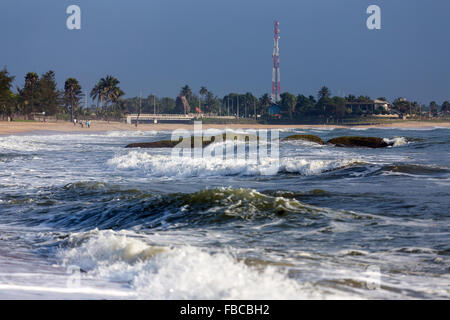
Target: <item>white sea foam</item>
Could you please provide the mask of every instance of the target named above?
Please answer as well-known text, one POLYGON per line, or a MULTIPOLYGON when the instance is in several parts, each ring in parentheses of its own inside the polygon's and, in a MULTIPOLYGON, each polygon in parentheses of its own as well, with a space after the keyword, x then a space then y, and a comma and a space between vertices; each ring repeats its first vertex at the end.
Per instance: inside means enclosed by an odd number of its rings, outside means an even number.
POLYGON ((158 131, 152 130, 150 131, 110 131, 106 133, 106 136, 111 137, 130 137, 149 136, 153 136, 158 134, 158 131))
POLYGON ((132 151, 125 155, 117 156, 107 162, 109 166, 122 170, 141 170, 149 175, 159 177, 182 177, 205 176, 218 176, 241 175, 259 175, 263 173, 265 169, 271 165, 270 160, 266 160, 265 165, 250 164, 244 159, 236 159, 224 160, 216 158, 207 159, 203 158, 196 159, 190 158, 172 157, 164 155, 156 155, 138 151, 132 151))
POLYGON ((227 252, 213 253, 195 247, 185 246, 164 249, 152 247, 141 240, 131 238, 119 232, 107 231, 92 231, 89 239, 80 245, 59 253, 65 265, 76 265, 88 272, 88 277, 99 278, 116 282, 128 283, 136 292, 140 298, 153 299, 280 299, 319 298, 319 290, 311 290, 289 278, 281 271, 273 267, 257 270, 238 261, 227 252))
POLYGON ((118 155, 108 161, 107 164, 114 169, 125 170, 141 170, 147 175, 159 177, 182 177, 205 176, 256 175, 273 175, 281 172, 296 173, 303 175, 315 175, 328 171, 350 166, 361 162, 357 159, 338 159, 332 160, 310 159, 296 157, 282 158, 279 160, 269 157, 261 159, 260 163, 250 162, 244 159, 230 159, 226 160, 215 157, 209 158, 197 158, 167 157, 169 156, 151 154, 147 152, 137 151, 132 151, 124 155, 118 155), (278 171, 272 169, 278 167, 278 171))
POLYGON ((366 127, 350 127, 349 130, 356 131, 366 131, 372 128, 366 127))
POLYGON ((8 136, 6 137, 0 137, 0 150, 4 151, 23 152, 34 152, 42 150, 50 150, 55 148, 50 146, 44 142, 29 136, 8 136))
MULTIPOLYGON (((96 144, 104 142, 116 142, 117 138, 136 137, 140 137, 153 136, 159 133, 155 131, 110 131, 112 132, 100 133, 91 132, 81 133, 47 134, 35 135, 37 134, 27 135, 13 135, 0 137, 0 151, 5 152, 23 152, 27 153, 31 152, 50 151, 55 151, 64 150, 72 148, 78 149, 84 147, 85 149, 89 148, 90 144, 96 144)), ((95 148, 107 149, 111 147, 108 146, 97 146, 95 148)))
POLYGON ((327 160, 295 158, 292 158, 281 161, 280 171, 292 173, 297 173, 308 176, 311 175, 316 175, 325 172, 342 168, 348 167, 362 162, 357 159, 345 159, 327 160))
POLYGON ((383 139, 386 143, 391 144, 392 144, 393 147, 397 147, 408 144, 408 142, 405 137, 395 137, 393 138, 385 138, 383 139))

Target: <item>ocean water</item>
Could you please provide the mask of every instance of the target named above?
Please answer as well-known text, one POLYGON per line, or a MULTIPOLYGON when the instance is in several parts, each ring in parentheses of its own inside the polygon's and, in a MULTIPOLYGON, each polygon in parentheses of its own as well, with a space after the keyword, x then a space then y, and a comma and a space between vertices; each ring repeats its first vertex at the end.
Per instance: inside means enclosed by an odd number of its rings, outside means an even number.
MULTIPOLYGON (((280 138, 292 134, 314 134, 326 139, 347 135, 378 136, 393 142, 394 146, 384 149, 342 148, 305 142, 280 142, 279 147, 279 165, 277 170, 268 170, 275 159, 267 158, 251 164, 244 159, 206 159, 172 158, 170 149, 124 149, 128 143, 153 141, 170 138, 170 132, 119 132, 64 134, 47 133, 0 136, 0 298, 67 299, 350 299, 449 299, 450 290, 450 129, 427 128, 422 130, 380 129, 355 130, 345 129, 280 130, 280 138)), ((207 135, 220 131, 208 130, 207 135)))

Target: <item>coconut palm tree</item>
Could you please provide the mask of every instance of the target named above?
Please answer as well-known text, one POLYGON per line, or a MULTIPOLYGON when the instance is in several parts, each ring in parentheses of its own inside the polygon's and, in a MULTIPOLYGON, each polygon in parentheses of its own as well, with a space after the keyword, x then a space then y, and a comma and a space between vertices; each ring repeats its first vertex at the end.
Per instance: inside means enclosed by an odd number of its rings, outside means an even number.
POLYGON ((181 96, 185 96, 187 100, 188 99, 189 101, 189 99, 192 95, 192 91, 190 87, 187 85, 186 85, 181 89, 180 94, 181 96))
POLYGON ((295 111, 296 101, 296 96, 287 92, 281 94, 281 104, 284 106, 288 107, 288 111, 290 119, 293 119, 293 115, 295 111))
POLYGON ((113 109, 117 109, 117 107, 120 97, 124 95, 124 92, 117 86, 121 83, 118 79, 108 74, 105 78, 101 78, 99 82, 95 85, 90 94, 93 99, 97 99, 97 108, 99 105, 99 101, 102 106, 103 110, 102 114, 105 115, 114 111, 113 109), (110 109, 109 103, 112 105, 110 109))
POLYGON ((202 95, 204 99, 205 99, 205 98, 208 93, 208 91, 206 87, 202 86, 200 90, 199 91, 200 95, 202 95))
POLYGON ((261 114, 264 114, 266 109, 271 105, 271 100, 268 94, 267 93, 262 96, 261 96, 259 100, 260 100, 260 104, 262 111, 261 109, 261 114))
POLYGON ((97 108, 98 110, 100 99, 101 101, 102 96, 102 92, 100 82, 96 84, 91 91, 90 94, 91 99, 96 100, 97 100, 97 108))
MULTIPOLYGON (((202 86, 200 90, 199 89, 199 93, 203 98, 204 103, 206 103, 207 99, 207 94, 208 96, 209 92, 205 86, 202 86)), ((200 104, 200 100, 199 102, 199 106, 201 110, 202 109, 200 104)))

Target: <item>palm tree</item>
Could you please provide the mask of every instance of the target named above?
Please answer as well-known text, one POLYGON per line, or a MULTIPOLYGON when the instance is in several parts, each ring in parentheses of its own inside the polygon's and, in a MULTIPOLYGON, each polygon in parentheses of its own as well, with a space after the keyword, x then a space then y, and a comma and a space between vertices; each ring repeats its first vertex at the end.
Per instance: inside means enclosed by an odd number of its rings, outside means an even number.
POLYGON ((34 72, 29 72, 25 77, 25 84, 22 92, 23 94, 22 99, 23 97, 24 103, 25 105, 29 104, 29 108, 28 109, 24 111, 27 113, 36 111, 35 108, 35 104, 38 97, 37 96, 39 80, 39 76, 34 72))
MULTIPOLYGON (((103 114, 109 113, 113 111, 112 109, 117 109, 117 105, 119 101, 120 97, 124 95, 124 92, 117 85, 121 83, 118 79, 108 74, 105 78, 101 78, 97 85, 92 89, 90 94, 93 99, 97 99, 97 106, 100 99, 104 111, 103 114), (111 103, 112 108, 109 110, 108 102, 111 103)), ((114 111, 120 111, 119 109, 114 111)))
POLYGON ((82 97, 82 94, 81 87, 76 79, 72 78, 68 78, 65 83, 64 89, 65 89, 64 95, 64 99, 66 103, 66 105, 70 108, 71 116, 71 121, 75 120, 74 119, 74 111, 75 107, 77 107, 82 97))
POLYGON ((206 87, 202 86, 199 92, 200 94, 201 95, 205 98, 208 93, 208 91, 206 87))
MULTIPOLYGON (((199 93, 203 98, 203 99, 206 104, 207 98, 207 96, 209 93, 206 87, 204 86, 203 85, 199 91, 199 93)), ((199 104, 200 109, 202 109, 200 105, 200 101, 199 104)))
POLYGON ((295 112, 296 100, 296 96, 287 92, 286 92, 282 94, 281 95, 281 104, 284 106, 288 107, 288 111, 290 119, 293 119, 293 113, 295 112))
POLYGON ((445 114, 449 112, 450 110, 450 102, 448 101, 444 101, 441 107, 441 112, 445 114))
POLYGON ((261 97, 260 99, 261 113, 264 113, 265 109, 269 107, 271 104, 271 100, 268 94, 267 93, 262 96, 261 97))
POLYGON ((207 109, 209 113, 213 112, 213 108, 215 104, 215 98, 212 92, 208 91, 207 92, 205 97, 205 101, 207 108, 207 109))
POLYGON ((331 91, 325 86, 324 86, 319 90, 318 94, 319 100, 323 98, 329 98, 331 95, 331 91))
POLYGON ((5 66, 2 71, 1 69, 0 72, 0 105, 2 108, 3 113, 8 115, 9 116, 11 115, 12 111, 12 106, 15 105, 11 102, 14 100, 14 95, 11 90, 12 85, 15 78, 14 76, 10 76, 8 71, 5 66))
POLYGON ((102 94, 101 86, 100 82, 96 84, 91 91, 90 94, 91 99, 96 100, 97 100, 97 110, 99 106, 99 101, 101 100, 103 95, 102 94))
POLYGON ((245 95, 245 117, 248 117, 250 112, 249 111, 252 107, 255 109, 257 98, 253 96, 253 94, 249 92, 248 91, 245 95))
POLYGON ((180 94, 181 96, 185 96, 186 98, 186 99, 190 100, 189 99, 192 95, 192 91, 188 85, 184 85, 186 86, 182 87, 180 94))

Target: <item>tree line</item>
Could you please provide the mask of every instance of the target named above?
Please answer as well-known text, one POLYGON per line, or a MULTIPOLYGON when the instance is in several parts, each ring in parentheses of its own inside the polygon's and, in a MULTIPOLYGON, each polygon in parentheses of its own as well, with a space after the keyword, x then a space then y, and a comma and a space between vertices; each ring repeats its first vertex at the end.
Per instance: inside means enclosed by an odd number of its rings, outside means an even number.
POLYGON ((92 89, 89 94, 92 99, 97 101, 96 106, 86 107, 83 103, 83 98, 86 98, 81 86, 78 80, 71 77, 66 79, 63 89, 59 89, 55 77, 55 72, 51 70, 39 76, 36 72, 30 72, 25 75, 23 87, 16 87, 14 92, 13 85, 15 77, 10 74, 5 66, 0 72, 0 114, 4 117, 6 116, 12 119, 16 116, 28 116, 34 114, 39 114, 73 120, 77 117, 95 117, 100 119, 119 118, 125 110, 123 102, 120 98, 125 94, 118 86, 120 82, 115 78, 109 75, 100 79, 98 83, 92 89))
MULTIPOLYGON (((89 106, 83 105, 83 99, 87 99, 78 80, 74 78, 66 79, 63 89, 59 89, 55 77, 54 71, 48 71, 40 76, 32 71, 25 75, 23 87, 13 88, 15 77, 9 74, 5 66, 0 72, 0 115, 12 118, 19 115, 25 116, 37 113, 68 120, 76 118, 119 119, 126 113, 170 114, 196 113, 205 116, 228 116, 240 118, 271 119, 275 116, 271 108, 273 104, 268 94, 257 97, 250 92, 244 93, 230 93, 220 97, 203 86, 195 93, 187 84, 181 88, 177 97, 159 97, 153 94, 142 97, 123 98, 125 94, 119 86, 120 82, 117 78, 108 75, 100 79, 89 92, 89 97, 95 102, 89 106)), ((356 96, 351 94, 344 97, 333 96, 330 90, 324 86, 318 91, 316 96, 285 92, 281 94, 281 100, 277 104, 283 117, 291 120, 314 121, 337 121, 347 118, 356 118, 366 115, 394 112, 403 115, 417 115, 427 110, 434 115, 450 113, 450 103, 446 100, 440 105, 434 101, 427 106, 401 98, 397 98, 392 102, 390 110, 363 107, 375 103, 369 96, 356 96)), ((378 100, 386 101, 385 97, 379 97, 378 100)))

